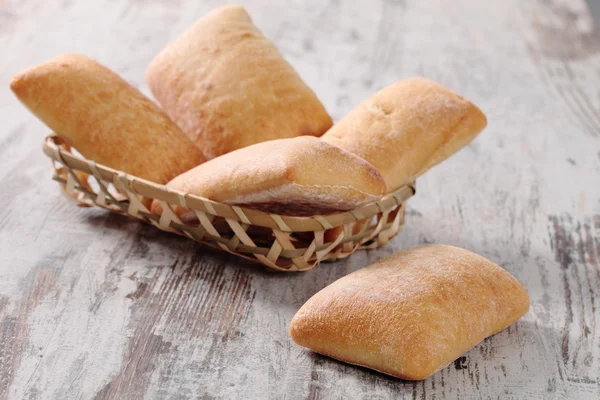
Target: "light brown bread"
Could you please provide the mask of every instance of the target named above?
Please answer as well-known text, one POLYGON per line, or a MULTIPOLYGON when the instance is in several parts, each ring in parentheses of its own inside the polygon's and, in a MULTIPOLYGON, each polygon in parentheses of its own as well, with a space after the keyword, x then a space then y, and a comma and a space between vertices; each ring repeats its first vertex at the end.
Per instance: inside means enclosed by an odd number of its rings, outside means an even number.
POLYGON ((242 6, 233 5, 219 8, 207 14, 165 48, 152 62, 147 71, 147 82, 154 96, 170 116, 192 140, 208 159, 263 141, 307 135, 320 136, 332 125, 332 120, 314 93, 302 80, 273 44, 255 27, 250 17, 242 6))
POLYGON ((400 81, 383 89, 365 101, 347 115, 322 136, 323 140, 343 148, 364 158, 381 171, 390 192, 412 181, 468 144, 488 124, 485 115, 472 103, 435 82, 422 78, 412 78, 400 81))
MULTIPOLYGON (((349 210, 379 198, 386 192, 385 184, 379 172, 370 164, 354 155, 311 136, 283 139, 260 143, 229 153, 209 161, 177 177, 167 184, 169 188, 229 204, 249 207, 273 213, 289 215, 303 215, 326 214, 338 211, 349 210)), ((155 200, 152 206, 152 211, 157 214, 162 214, 161 204, 155 200)), ((175 211, 180 215, 186 210, 179 209, 175 211)))
POLYGON ((204 161, 203 157, 190 141, 159 107, 112 71, 90 58, 75 54, 65 54, 16 75, 11 82, 11 89, 24 105, 57 134, 65 139, 86 158, 115 169, 161 184, 204 161))
POLYGON ((377 370, 383 373, 409 380, 425 379, 451 362, 489 336, 504 329, 518 320, 529 309, 529 297, 523 286, 505 270, 482 257, 463 249, 442 245, 426 245, 405 250, 342 278, 317 293, 303 305, 291 322, 290 333, 294 341, 300 345, 336 359, 377 370))

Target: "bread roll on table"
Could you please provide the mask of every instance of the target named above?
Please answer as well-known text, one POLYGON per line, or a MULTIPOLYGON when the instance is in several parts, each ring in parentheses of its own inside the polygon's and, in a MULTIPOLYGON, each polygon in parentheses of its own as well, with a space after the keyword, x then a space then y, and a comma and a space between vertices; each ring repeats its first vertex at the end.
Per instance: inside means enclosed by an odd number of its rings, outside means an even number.
POLYGON ((468 144, 488 124, 485 115, 472 103, 435 82, 422 78, 412 78, 400 81, 383 89, 365 101, 344 117, 321 137, 325 141, 343 148, 367 160, 381 172, 390 192, 412 181, 468 144))
MULTIPOLYGON (((260 143, 229 153, 209 161, 177 177, 167 184, 169 188, 229 204, 249 207, 272 213, 288 215, 304 215, 327 214, 332 212, 349 210, 380 198, 386 191, 385 184, 379 172, 371 165, 357 156, 310 136, 282 139, 260 143)), ((152 203, 152 212, 159 215, 162 213, 162 206, 157 200, 152 203)), ((181 216, 186 210, 179 207, 175 212, 181 216)))
POLYGON ((529 297, 523 286, 505 270, 482 257, 463 249, 442 245, 427 245, 408 249, 379 261, 372 265, 339 279, 310 298, 295 315, 290 326, 290 334, 297 344, 339 360, 373 369, 390 375, 409 380, 425 379, 447 365, 487 337, 504 329, 518 320, 529 309, 529 297))
POLYGON ((332 120, 314 93, 302 80, 273 44, 255 27, 249 15, 242 6, 232 5, 214 10, 199 20, 158 54, 147 70, 147 82, 154 96, 170 116, 192 140, 208 159, 263 141, 307 135, 320 136, 332 125, 332 120))
POLYGON ((159 107, 115 73, 92 59, 79 54, 65 54, 16 75, 11 82, 11 89, 23 104, 58 135, 62 137, 88 159, 118 170, 158 183, 166 183, 179 174, 196 166, 205 160, 192 143, 159 107))

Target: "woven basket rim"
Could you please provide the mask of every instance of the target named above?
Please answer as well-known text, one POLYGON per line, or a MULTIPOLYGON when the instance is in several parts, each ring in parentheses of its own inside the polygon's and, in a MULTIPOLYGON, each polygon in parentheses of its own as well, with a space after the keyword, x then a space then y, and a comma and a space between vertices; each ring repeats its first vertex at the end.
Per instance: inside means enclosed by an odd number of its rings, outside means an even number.
POLYGON ((43 140, 43 151, 50 158, 67 166, 99 177, 104 181, 113 183, 118 176, 119 182, 126 182, 128 189, 137 194, 177 204, 192 210, 199 210, 239 221, 269 228, 276 228, 286 231, 305 232, 332 228, 374 216, 406 201, 416 193, 415 181, 405 185, 375 201, 351 210, 329 214, 306 216, 294 216, 269 213, 254 209, 240 206, 230 205, 195 195, 171 189, 165 185, 149 181, 103 165, 74 154, 62 147, 67 141, 53 132, 43 140))

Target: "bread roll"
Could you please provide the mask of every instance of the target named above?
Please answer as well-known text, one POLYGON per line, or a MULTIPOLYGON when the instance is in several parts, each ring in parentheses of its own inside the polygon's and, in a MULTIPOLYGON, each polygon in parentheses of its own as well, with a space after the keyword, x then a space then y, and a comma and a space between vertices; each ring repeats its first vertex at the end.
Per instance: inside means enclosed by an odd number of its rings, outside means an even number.
MULTIPOLYGON (((385 184, 379 172, 370 164, 354 155, 311 136, 282 139, 257 144, 232 152, 209 161, 177 177, 167 184, 169 188, 229 204, 249 207, 272 213, 288 215, 303 215, 326 214, 338 211, 349 210, 379 198, 386 192, 385 184)), ((155 201, 152 206, 152 211, 160 215, 162 211, 161 203, 155 201)), ((180 215, 186 210, 179 208, 175 211, 180 215)))
POLYGON ((72 145, 86 158, 115 169, 161 184, 204 161, 203 157, 190 141, 159 107, 112 71, 95 61, 82 55, 66 54, 27 70, 15 76, 11 83, 11 89, 23 104, 56 133, 72 145))
POLYGON ((412 78, 400 81, 383 89, 365 101, 347 115, 321 137, 325 141, 343 148, 364 158, 381 171, 390 192, 410 182, 469 143, 487 124, 485 115, 472 103, 435 82, 422 78, 412 78))
POLYGON ((192 140, 208 159, 263 141, 307 135, 320 136, 332 125, 332 120, 314 93, 302 80, 273 44, 255 27, 250 17, 243 7, 235 5, 216 9, 202 18, 165 48, 152 62, 147 71, 147 82, 154 96, 170 116, 192 140))
POLYGON ((482 257, 463 249, 442 245, 427 245, 408 249, 379 261, 372 265, 344 277, 317 293, 303 305, 291 322, 290 333, 296 343, 333 358, 408 380, 422 380, 444 367, 487 337, 504 329, 518 320, 529 309, 529 297, 523 286, 505 270, 482 257))

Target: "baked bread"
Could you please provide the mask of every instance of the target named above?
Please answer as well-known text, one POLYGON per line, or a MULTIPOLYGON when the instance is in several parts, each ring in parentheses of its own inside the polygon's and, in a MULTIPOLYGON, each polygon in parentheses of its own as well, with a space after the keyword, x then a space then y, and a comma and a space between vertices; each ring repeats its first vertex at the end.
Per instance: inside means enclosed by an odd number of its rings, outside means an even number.
POLYGON ((343 148, 364 158, 381 171, 390 192, 410 182, 466 145, 487 125, 486 116, 472 103, 435 82, 422 78, 412 78, 400 81, 383 89, 365 101, 347 115, 321 137, 325 141, 343 148))
POLYGON ((79 151, 86 158, 115 169, 158 183, 166 183, 176 176, 204 161, 203 157, 190 141, 159 107, 112 71, 95 61, 83 55, 65 54, 16 75, 11 82, 11 88, 20 101, 51 129, 79 151))
POLYGON ((234 5, 217 8, 199 20, 158 54, 147 70, 147 82, 154 96, 168 114, 192 140, 208 159, 263 141, 307 135, 320 136, 332 126, 332 120, 314 93, 302 80, 273 44, 255 27, 249 15, 241 6, 234 5))
MULTIPOLYGON (((177 177, 167 184, 169 188, 228 204, 248 207, 272 213, 287 215, 304 215, 327 214, 337 211, 349 210, 380 198, 386 191, 385 184, 379 172, 370 164, 354 155, 311 136, 283 139, 260 143, 229 153, 209 161, 177 177)), ((152 203, 152 212, 159 215, 162 213, 162 206, 157 200, 152 203)), ((177 207, 176 213, 181 216, 187 210, 177 207)))
POLYGON ((333 358, 408 380, 422 380, 444 367, 487 337, 504 329, 518 320, 529 309, 529 297, 523 286, 505 270, 482 257, 463 249, 442 245, 427 245, 408 249, 381 260, 372 265, 341 278, 316 294, 305 303, 293 318, 290 327, 291 338, 298 344, 333 358))

